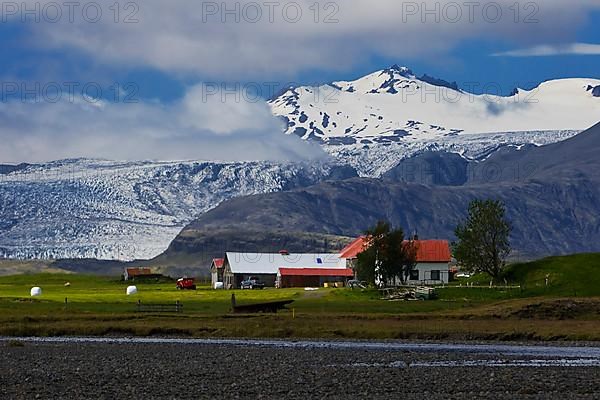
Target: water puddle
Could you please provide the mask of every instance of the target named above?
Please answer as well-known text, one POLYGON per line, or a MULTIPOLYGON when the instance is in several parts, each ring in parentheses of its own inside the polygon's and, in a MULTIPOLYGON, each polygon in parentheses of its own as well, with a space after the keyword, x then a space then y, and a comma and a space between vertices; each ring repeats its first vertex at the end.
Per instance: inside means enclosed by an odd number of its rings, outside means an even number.
POLYGON ((520 359, 504 360, 482 359, 476 360, 453 360, 431 361, 421 361, 411 362, 397 361, 390 363, 356 363, 341 365, 333 365, 330 367, 376 368, 439 368, 476 367, 522 367, 540 368, 547 367, 600 367, 600 359, 520 359))
POLYGON ((516 359, 514 360, 471 360, 449 361, 417 362, 411 363, 409 367, 600 367, 600 359, 516 359))
MULTIPOLYGON (((399 351, 406 351, 420 353, 430 353, 443 352, 473 354, 484 354, 497 356, 539 357, 535 360, 506 360, 505 364, 522 362, 520 366, 537 363, 549 365, 553 363, 559 366, 575 365, 580 366, 595 366, 600 365, 600 347, 527 345, 477 344, 422 343, 382 342, 352 341, 332 341, 245 339, 194 339, 172 338, 147 338, 65 337, 24 337, 16 338, 0 337, 0 342, 15 340, 36 343, 64 343, 117 344, 166 344, 189 345, 216 345, 262 347, 283 348, 314 348, 399 351)), ((490 363, 487 359, 473 361, 456 361, 466 366, 472 366, 467 363, 490 363)), ((454 361, 440 361, 440 363, 454 363, 454 361)), ((457 365, 444 365, 440 364, 437 366, 459 366, 457 365)), ((427 365, 420 363, 424 366, 434 366, 438 365, 427 365)), ((472 364, 478 366, 484 364, 472 364)))

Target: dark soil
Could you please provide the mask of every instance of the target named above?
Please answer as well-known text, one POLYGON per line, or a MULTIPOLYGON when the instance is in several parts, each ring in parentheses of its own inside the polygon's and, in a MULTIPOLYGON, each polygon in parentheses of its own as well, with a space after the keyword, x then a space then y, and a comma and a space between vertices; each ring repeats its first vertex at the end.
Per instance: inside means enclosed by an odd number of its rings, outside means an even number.
POLYGON ((512 315, 519 318, 550 319, 574 319, 582 317, 596 317, 600 316, 600 301, 594 300, 582 300, 563 299, 536 303, 527 305, 522 309, 517 311, 512 315))

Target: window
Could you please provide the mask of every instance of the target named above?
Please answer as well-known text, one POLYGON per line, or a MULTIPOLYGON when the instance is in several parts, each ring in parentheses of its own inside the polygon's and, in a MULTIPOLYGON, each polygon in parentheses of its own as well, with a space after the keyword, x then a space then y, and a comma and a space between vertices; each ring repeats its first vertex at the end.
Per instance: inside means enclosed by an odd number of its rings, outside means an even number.
POLYGON ((410 273, 410 280, 414 281, 419 280, 419 270, 411 270, 410 273))
POLYGON ((323 264, 322 258, 318 258, 316 259, 317 263, 318 264, 323 264))
POLYGON ((432 270, 431 273, 431 280, 438 281, 440 280, 440 270, 432 270))

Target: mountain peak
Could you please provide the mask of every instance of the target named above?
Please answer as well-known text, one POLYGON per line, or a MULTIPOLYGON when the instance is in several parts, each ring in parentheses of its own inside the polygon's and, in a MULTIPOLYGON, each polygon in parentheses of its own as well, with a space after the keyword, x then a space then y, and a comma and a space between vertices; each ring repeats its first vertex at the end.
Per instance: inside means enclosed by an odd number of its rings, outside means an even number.
POLYGON ((397 64, 395 64, 388 68, 389 71, 394 71, 404 76, 413 76, 414 74, 412 70, 408 67, 404 66, 400 66, 397 64))

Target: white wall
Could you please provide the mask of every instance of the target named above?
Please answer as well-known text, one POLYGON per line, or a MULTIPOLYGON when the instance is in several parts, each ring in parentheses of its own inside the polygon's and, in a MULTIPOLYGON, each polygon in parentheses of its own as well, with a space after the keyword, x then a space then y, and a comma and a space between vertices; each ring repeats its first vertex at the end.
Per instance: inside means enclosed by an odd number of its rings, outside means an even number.
POLYGON ((449 263, 418 263, 414 269, 419 271, 419 280, 409 280, 408 284, 413 284, 426 283, 430 284, 435 283, 448 283, 449 279, 449 263), (432 279, 431 271, 440 271, 439 281, 432 279))

